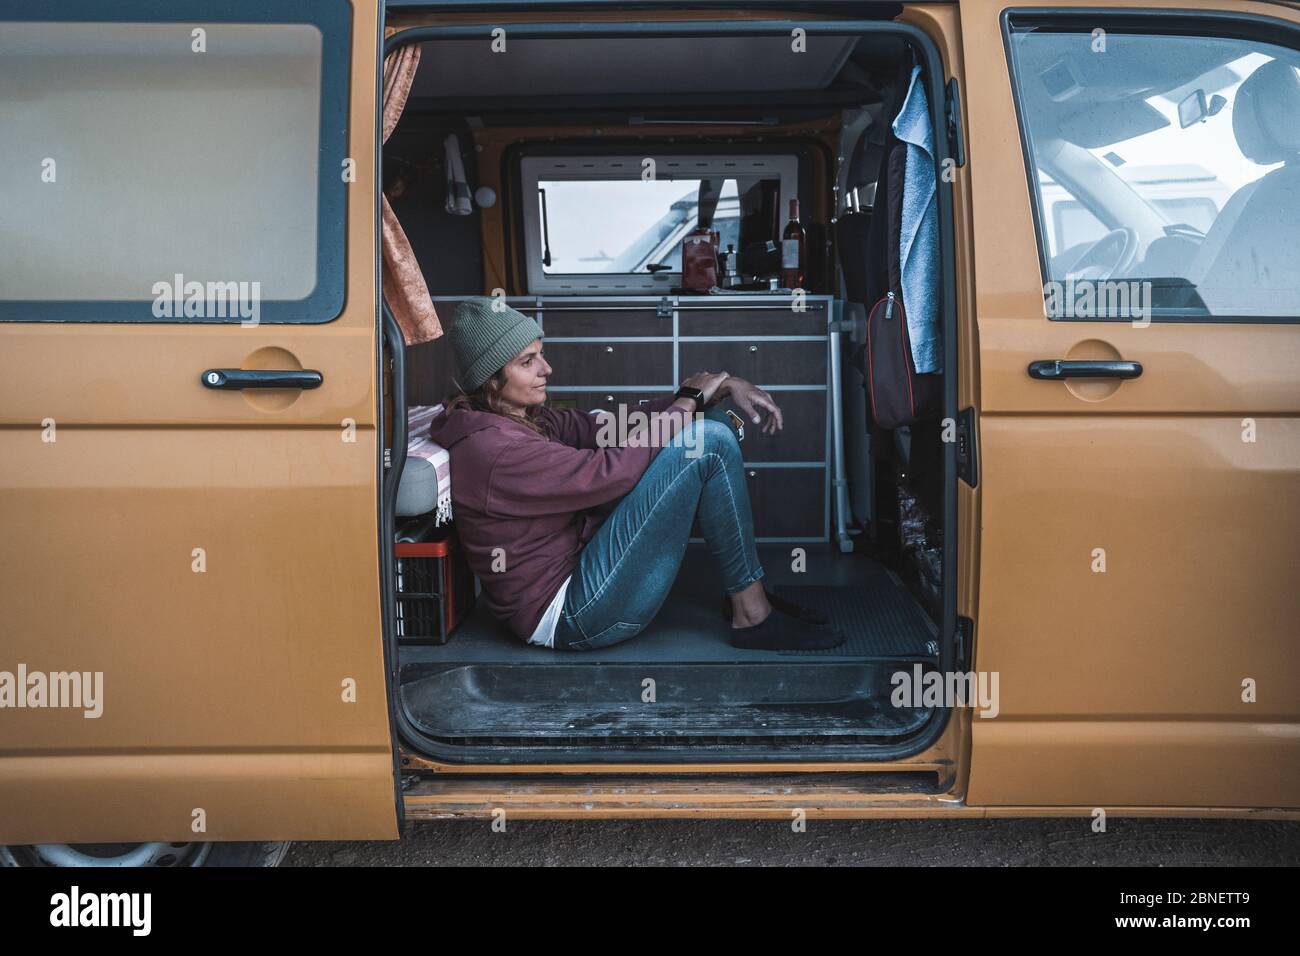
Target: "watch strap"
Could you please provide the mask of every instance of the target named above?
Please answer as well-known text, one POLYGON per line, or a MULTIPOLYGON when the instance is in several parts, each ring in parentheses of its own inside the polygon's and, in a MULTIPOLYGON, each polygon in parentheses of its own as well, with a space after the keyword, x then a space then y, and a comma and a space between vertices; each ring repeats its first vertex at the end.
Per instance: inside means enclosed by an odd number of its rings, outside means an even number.
POLYGON ((679 387, 674 396, 675 399, 686 398, 691 399, 695 403, 697 411, 704 409, 704 394, 701 389, 691 386, 684 385, 679 387))

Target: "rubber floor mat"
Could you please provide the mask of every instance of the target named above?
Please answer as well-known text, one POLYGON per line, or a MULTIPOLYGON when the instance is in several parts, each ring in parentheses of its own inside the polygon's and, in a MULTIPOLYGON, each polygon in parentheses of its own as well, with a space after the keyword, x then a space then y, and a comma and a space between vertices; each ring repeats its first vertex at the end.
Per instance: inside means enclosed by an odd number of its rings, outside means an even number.
POLYGON ((815 585, 777 585, 773 590, 782 597, 807 607, 822 610, 846 636, 846 643, 837 649, 811 651, 779 651, 782 656, 831 656, 925 658, 937 654, 938 629, 896 578, 882 570, 870 587, 839 587, 815 585))

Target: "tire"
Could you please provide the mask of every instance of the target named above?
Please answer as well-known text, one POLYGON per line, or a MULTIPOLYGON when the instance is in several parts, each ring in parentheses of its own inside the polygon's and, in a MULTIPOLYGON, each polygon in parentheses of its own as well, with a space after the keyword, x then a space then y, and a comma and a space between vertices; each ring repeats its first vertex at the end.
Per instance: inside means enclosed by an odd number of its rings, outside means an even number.
POLYGON ((0 867, 277 867, 283 859, 290 845, 290 841, 263 841, 256 842, 188 843, 56 844, 0 846, 0 867))

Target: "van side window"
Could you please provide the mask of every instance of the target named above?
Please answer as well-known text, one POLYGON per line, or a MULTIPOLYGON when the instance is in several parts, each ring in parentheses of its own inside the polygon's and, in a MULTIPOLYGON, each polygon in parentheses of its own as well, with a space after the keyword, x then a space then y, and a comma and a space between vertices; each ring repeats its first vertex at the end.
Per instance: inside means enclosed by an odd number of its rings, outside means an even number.
MULTIPOLYGON (((183 322, 328 321, 340 314, 343 300, 344 205, 347 187, 339 171, 346 152, 350 13, 346 3, 324 0, 313 14, 320 22, 63 22, 8 21, 0 30, 0 318, 22 320, 183 322)), ((224 6, 225 18, 260 19, 245 2, 224 6)), ((112 4, 84 18, 112 17, 112 4)))
POLYGON ((1293 49, 1257 40, 1116 30, 1062 26, 1012 18, 1008 38, 1015 91, 1030 172, 1049 318, 1080 320, 1180 319, 1265 321, 1300 317, 1300 154, 1300 55, 1293 49))

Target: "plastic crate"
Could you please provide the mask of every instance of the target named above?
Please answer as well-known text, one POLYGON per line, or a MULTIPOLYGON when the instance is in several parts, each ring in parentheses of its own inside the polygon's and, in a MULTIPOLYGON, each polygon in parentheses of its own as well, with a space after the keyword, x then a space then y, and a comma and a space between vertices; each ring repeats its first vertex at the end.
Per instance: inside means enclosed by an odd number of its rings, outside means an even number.
POLYGON ((456 627, 474 605, 474 580, 454 536, 446 532, 439 540, 395 543, 396 573, 397 635, 400 644, 444 645, 456 627))

